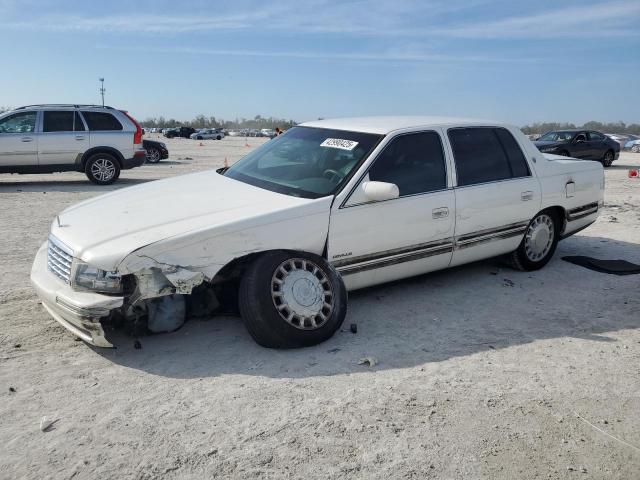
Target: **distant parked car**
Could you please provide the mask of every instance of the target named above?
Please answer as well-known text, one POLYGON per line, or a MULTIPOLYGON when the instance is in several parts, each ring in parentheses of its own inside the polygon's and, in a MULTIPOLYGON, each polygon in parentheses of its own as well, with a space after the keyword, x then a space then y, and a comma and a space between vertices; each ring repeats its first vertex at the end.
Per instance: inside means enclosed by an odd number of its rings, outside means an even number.
POLYGON ((146 151, 146 161, 149 163, 158 163, 162 159, 167 159, 169 155, 168 149, 164 143, 156 141, 148 140, 143 140, 143 147, 146 151))
POLYGON ((130 169, 142 165, 145 160, 145 152, 142 146, 142 127, 125 111, 106 106, 67 104, 46 104, 25 106, 0 115, 0 173, 48 173, 70 171, 84 172, 91 182, 101 185, 113 184, 119 177, 121 170, 130 169))
POLYGON ((192 139, 199 140, 208 139, 212 139, 221 140, 225 135, 223 131, 219 129, 204 129, 191 134, 190 137, 192 139))
POLYGON ((165 132, 164 135, 167 138, 176 138, 174 137, 189 138, 195 131, 195 129, 188 127, 178 127, 176 128, 170 129, 165 132))
POLYGON ((640 138, 634 135, 635 138, 630 140, 625 143, 624 148, 626 150, 630 150, 635 153, 639 153, 640 151, 640 138))
POLYGON ((278 135, 274 129, 261 129, 261 132, 262 136, 266 137, 273 138, 278 135))
POLYGON ((541 152, 588 160, 596 160, 601 162, 603 166, 608 167, 619 157, 620 147, 619 143, 599 132, 587 130, 564 130, 547 132, 543 135, 534 143, 541 152))

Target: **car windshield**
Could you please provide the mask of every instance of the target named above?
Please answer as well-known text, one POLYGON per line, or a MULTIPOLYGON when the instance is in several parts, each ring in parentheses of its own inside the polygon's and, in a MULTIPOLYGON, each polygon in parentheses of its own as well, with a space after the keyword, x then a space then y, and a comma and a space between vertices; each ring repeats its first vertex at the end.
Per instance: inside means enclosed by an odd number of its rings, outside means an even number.
POLYGON ((549 132, 540 137, 537 141, 542 141, 561 142, 570 141, 575 133, 575 132, 558 131, 556 132, 549 132))
POLYGON ((269 141, 243 158, 227 170, 224 175, 249 184, 280 193, 307 198, 318 198, 333 194, 348 180, 358 164, 367 157, 384 136, 380 135, 348 131, 305 127, 296 127, 290 129, 285 133, 269 141))

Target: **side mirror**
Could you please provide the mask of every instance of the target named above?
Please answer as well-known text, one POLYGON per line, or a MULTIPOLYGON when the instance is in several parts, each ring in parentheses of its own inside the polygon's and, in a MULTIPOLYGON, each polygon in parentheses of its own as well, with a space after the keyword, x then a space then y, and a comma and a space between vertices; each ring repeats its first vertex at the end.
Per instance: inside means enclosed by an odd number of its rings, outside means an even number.
POLYGON ((368 201, 381 201, 399 198, 399 191, 398 186, 392 183, 373 181, 367 181, 362 183, 362 189, 368 201))

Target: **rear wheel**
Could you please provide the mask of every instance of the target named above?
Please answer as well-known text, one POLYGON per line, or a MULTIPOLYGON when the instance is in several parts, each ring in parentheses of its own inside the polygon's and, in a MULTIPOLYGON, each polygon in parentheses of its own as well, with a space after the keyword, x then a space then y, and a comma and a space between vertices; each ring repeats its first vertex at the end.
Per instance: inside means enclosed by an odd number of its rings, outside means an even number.
POLYGON ((201 140, 204 138, 201 136, 197 136, 196 138, 197 140, 201 140))
POLYGON ((316 255, 298 252, 277 251, 266 253, 257 258, 244 274, 240 284, 239 295, 240 313, 249 332, 256 342, 263 346, 271 348, 294 348, 314 345, 329 339, 341 325, 346 315, 347 301, 347 293, 341 278, 324 259, 316 255))
POLYGON ((85 167, 85 173, 91 182, 101 185, 106 185, 114 183, 119 178, 120 172, 120 167, 118 161, 112 155, 104 153, 99 153, 91 156, 87 161, 85 167))
POLYGON ((612 164, 614 160, 614 153, 612 150, 608 150, 604 155, 602 162, 603 166, 606 167, 610 167, 612 164))
POLYGON ((533 220, 529 223, 523 239, 517 250, 510 255, 510 263, 515 269, 529 271, 538 270, 547 264, 552 257, 557 246, 559 235, 558 226, 559 222, 550 211, 543 211, 536 215, 533 220))
POLYGON ((632 145, 631 151, 635 153, 639 153, 640 151, 640 145, 634 145, 633 147, 632 145))
POLYGON ((215 138, 218 140, 221 140, 222 137, 219 135, 215 138))

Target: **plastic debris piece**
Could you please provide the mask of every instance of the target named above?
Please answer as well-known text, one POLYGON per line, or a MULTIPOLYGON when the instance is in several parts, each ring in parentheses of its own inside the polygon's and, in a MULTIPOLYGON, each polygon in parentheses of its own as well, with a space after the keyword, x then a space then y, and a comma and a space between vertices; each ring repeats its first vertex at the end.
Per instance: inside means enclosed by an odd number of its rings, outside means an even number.
POLYGON ((355 323, 351 323, 350 325, 350 329, 351 333, 356 334, 357 332, 357 324, 355 323))
POLYGON ((140 341, 139 340, 135 340, 134 343, 134 349, 138 350, 142 349, 142 346, 140 341))
POLYGON ((43 416, 40 422, 40 429, 43 433, 44 432, 48 431, 50 428, 57 420, 50 420, 45 416, 43 416))
POLYGON ((370 357, 365 357, 359 360, 358 364, 361 365, 365 365, 371 367, 376 366, 374 365, 378 364, 378 360, 374 357, 368 356, 370 357))
POLYGON ((149 313, 148 324, 148 329, 154 333, 169 332, 175 331, 183 325, 185 321, 186 311, 185 301, 183 295, 171 295, 154 299, 148 303, 148 309, 149 313))

